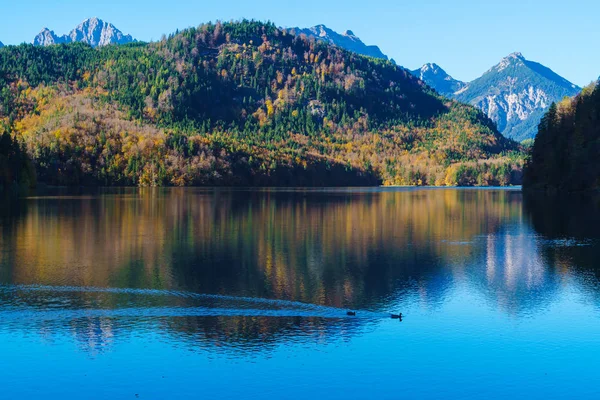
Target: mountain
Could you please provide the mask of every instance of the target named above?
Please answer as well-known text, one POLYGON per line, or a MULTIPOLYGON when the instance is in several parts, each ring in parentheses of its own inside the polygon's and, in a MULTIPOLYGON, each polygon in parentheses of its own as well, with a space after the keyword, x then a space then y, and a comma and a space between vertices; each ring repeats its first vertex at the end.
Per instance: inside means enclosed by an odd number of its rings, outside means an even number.
POLYGON ((344 33, 340 34, 322 24, 309 28, 294 28, 291 30, 293 34, 299 35, 304 34, 309 37, 313 37, 321 41, 338 46, 350 51, 363 55, 387 60, 388 58, 379 48, 378 46, 364 44, 352 31, 348 30, 344 33))
POLYGON ((560 101, 566 96, 573 96, 580 92, 581 88, 568 81, 541 64, 525 59, 521 53, 514 53, 502 59, 500 63, 490 69, 481 77, 470 83, 462 90, 454 95, 457 100, 469 103, 483 110, 490 118, 496 122, 499 130, 506 136, 519 141, 535 137, 537 130, 537 126, 544 112, 554 102, 560 101))
POLYGON ((456 92, 462 89, 467 85, 464 82, 454 79, 435 63, 429 63, 424 65, 418 70, 412 71, 412 74, 424 81, 430 86, 434 88, 439 93, 445 96, 450 97, 456 92))
POLYGON ((112 24, 105 22, 98 18, 93 18, 87 19, 80 24, 67 35, 58 36, 51 30, 44 28, 34 39, 33 44, 36 45, 46 46, 56 44, 78 42, 87 43, 93 47, 111 44, 124 44, 136 41, 129 35, 125 35, 112 24))
POLYGON ((4 45, 1 41, 0 43, 0 48, 3 47, 4 47, 4 45))
POLYGON ((69 43, 70 39, 68 35, 58 36, 52 31, 47 28, 43 28, 34 39, 33 43, 34 45, 47 46, 56 44, 69 43))
POLYGON ((543 117, 539 126, 539 132, 534 142, 530 158, 526 167, 523 185, 526 190, 538 190, 559 193, 578 191, 593 191, 597 193, 600 188, 600 162, 598 158, 600 151, 600 84, 596 83, 584 88, 581 93, 573 98, 565 98, 560 103, 553 105, 543 117))
POLYGON ((203 25, 173 34, 158 42, 129 46, 104 46, 95 48, 79 43, 45 47, 24 45, 7 47, 0 52, 0 130, 10 131, 31 158, 41 182, 62 185, 243 185, 308 186, 341 185, 503 185, 519 182, 523 157, 517 144, 503 137, 485 115, 474 107, 444 98, 395 63, 361 56, 333 45, 282 30, 270 23, 244 21, 203 25))
POLYGON ((544 113, 552 103, 562 100, 566 96, 575 96, 581 89, 541 64, 525 59, 521 53, 513 53, 503 59, 479 78, 465 85, 453 93, 449 93, 451 87, 445 79, 439 79, 443 74, 423 74, 425 82, 441 93, 445 94, 459 101, 471 104, 479 108, 495 122, 499 130, 504 136, 519 141, 534 138, 537 132, 537 126, 544 113))

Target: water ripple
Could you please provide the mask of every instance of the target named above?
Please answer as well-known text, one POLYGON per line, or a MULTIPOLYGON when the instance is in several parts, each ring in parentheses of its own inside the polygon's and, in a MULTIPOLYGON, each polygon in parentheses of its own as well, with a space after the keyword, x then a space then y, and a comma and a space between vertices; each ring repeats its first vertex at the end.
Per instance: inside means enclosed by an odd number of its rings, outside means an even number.
MULTIPOLYGON (((117 317, 130 317, 141 316, 145 317, 204 316, 244 316, 267 317, 310 317, 333 318, 349 317, 345 309, 295 301, 211 294, 201 294, 189 292, 172 290, 121 288, 84 287, 70 286, 23 285, 0 285, 0 294, 31 293, 69 294, 74 293, 123 294, 145 296, 161 296, 194 300, 217 300, 226 302, 233 307, 138 307, 114 309, 86 309, 45 310, 30 312, 37 318, 52 318, 117 317), (267 308, 249 308, 239 307, 240 303, 247 303, 265 306, 267 308)), ((356 316, 364 318, 374 318, 389 317, 389 314, 369 311, 359 311, 356 316)), ((13 311, 5 311, 0 312, 3 317, 10 318, 13 311)), ((19 315, 23 318, 24 311, 14 311, 15 317, 19 315)))

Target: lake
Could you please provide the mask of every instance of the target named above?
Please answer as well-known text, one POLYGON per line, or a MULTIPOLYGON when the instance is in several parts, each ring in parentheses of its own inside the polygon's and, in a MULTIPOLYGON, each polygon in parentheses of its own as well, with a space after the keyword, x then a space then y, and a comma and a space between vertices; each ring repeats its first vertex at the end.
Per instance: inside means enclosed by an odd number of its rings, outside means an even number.
POLYGON ((239 190, 217 189, 130 189, 52 189, 0 202, 0 398, 164 399, 177 398, 329 399, 466 398, 600 398, 600 203, 590 199, 529 198, 516 189, 412 189, 403 188, 239 190), (389 315, 402 312, 402 322, 389 315))

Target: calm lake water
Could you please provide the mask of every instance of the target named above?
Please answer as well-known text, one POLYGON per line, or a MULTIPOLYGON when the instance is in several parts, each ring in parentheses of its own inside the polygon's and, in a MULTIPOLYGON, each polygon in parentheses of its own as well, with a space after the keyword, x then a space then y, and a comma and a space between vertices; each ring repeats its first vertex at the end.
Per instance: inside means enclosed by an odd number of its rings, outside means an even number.
POLYGON ((391 189, 274 190, 120 189, 72 192, 56 189, 16 200, 4 199, 0 206, 0 398, 162 399, 189 398, 362 399, 431 398, 600 398, 600 203, 578 199, 524 198, 519 190, 391 189), (401 322, 389 318, 391 312, 406 315, 401 322), (354 318, 345 314, 350 308, 358 313, 354 318))

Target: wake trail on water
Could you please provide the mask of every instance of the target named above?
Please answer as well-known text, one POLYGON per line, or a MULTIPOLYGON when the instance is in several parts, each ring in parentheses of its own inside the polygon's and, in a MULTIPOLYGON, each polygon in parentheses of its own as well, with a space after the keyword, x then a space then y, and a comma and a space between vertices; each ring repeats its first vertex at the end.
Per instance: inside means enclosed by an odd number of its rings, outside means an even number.
MULTIPOLYGON (((264 317, 291 318, 295 317, 331 319, 354 318, 359 317, 347 317, 344 313, 320 312, 314 312, 290 309, 286 310, 244 309, 193 307, 144 307, 142 308, 102 309, 50 310, 30 311, 16 310, 0 311, 0 316, 3 321, 37 321, 63 320, 67 319, 72 320, 94 318, 164 318, 187 317, 264 317)), ((362 315, 361 319, 370 318, 362 315)))
MULTIPOLYGON (((307 303, 296 301, 213 294, 200 294, 191 292, 172 290, 120 288, 85 287, 71 286, 24 285, 0 285, 0 293, 9 292, 88 293, 115 294, 150 296, 160 296, 201 300, 216 300, 237 303, 247 303, 272 307, 267 309, 203 307, 155 307, 90 310, 91 309, 73 310, 67 310, 35 311, 36 314, 44 313, 49 316, 56 314, 58 317, 66 312, 71 313, 74 317, 79 314, 83 317, 103 316, 126 317, 140 316, 155 317, 166 316, 235 316, 274 317, 304 317, 343 318, 348 317, 346 309, 307 303)), ((358 311, 356 315, 351 317, 374 318, 389 317, 391 314, 369 311, 358 311)), ((7 316, 6 312, 0 312, 0 315, 7 316)))

